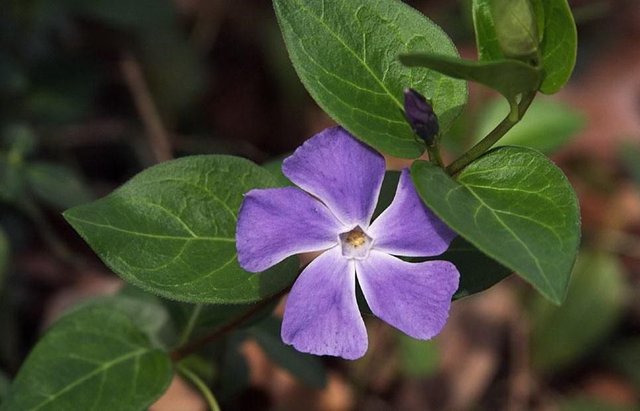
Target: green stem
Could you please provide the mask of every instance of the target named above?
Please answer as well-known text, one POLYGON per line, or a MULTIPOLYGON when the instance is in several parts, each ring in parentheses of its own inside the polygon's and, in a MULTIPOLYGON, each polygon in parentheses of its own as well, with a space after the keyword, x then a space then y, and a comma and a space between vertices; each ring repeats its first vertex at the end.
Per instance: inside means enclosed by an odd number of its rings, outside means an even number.
POLYGON ((196 304, 191 314, 179 341, 178 346, 182 346, 186 344, 191 336, 195 327, 196 322, 202 310, 203 306, 202 304, 196 304))
POLYGON ((449 175, 455 175, 488 150, 496 143, 516 124, 520 121, 534 99, 536 92, 534 91, 523 95, 521 100, 517 107, 517 111, 513 111, 484 138, 465 153, 445 168, 449 175))
POLYGON ((444 163, 443 163, 439 148, 439 145, 435 144, 437 145, 432 146, 428 146, 427 149, 430 161, 436 165, 441 168, 444 168, 444 163))
POLYGON ((221 409, 217 401, 209 388, 203 380, 196 374, 190 370, 185 366, 181 364, 177 364, 177 370, 186 378, 201 392, 211 411, 220 411, 221 409))

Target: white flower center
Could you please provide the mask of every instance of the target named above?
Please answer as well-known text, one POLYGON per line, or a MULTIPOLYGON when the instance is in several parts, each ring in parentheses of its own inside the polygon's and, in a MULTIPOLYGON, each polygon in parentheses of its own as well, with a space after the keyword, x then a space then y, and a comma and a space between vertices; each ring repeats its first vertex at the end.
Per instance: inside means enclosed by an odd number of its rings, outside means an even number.
POLYGON ((339 234, 339 237, 343 256, 349 259, 363 259, 367 257, 373 244, 373 239, 364 232, 360 226, 357 226, 350 231, 339 234))

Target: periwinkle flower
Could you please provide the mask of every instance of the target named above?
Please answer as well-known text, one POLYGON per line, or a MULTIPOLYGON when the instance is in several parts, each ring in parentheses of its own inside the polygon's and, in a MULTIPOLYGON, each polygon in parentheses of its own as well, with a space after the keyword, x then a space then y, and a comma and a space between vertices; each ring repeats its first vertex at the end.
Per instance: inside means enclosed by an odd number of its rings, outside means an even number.
POLYGON ((334 127, 323 131, 306 142, 284 161, 282 171, 297 187, 252 190, 247 193, 240 209, 236 235, 239 263, 245 269, 252 272, 263 271, 290 256, 301 253, 323 251, 302 272, 294 284, 286 304, 281 332, 283 341, 304 352, 355 359, 364 355, 368 345, 366 330, 356 299, 356 277, 371 311, 378 317, 412 337, 420 339, 429 339, 439 333, 447 319, 452 295, 458 287, 459 273, 453 264, 446 261, 406 262, 395 256, 424 257, 439 255, 447 249, 455 234, 423 205, 417 194, 407 169, 402 171, 395 197, 390 206, 371 223, 385 171, 385 161, 380 154, 357 140, 342 128, 334 127))

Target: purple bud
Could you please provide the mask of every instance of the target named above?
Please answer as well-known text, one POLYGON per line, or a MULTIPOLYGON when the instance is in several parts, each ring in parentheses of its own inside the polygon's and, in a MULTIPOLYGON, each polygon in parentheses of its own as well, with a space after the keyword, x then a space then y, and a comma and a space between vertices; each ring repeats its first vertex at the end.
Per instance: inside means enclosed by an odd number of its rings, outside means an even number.
POLYGON ((430 146, 434 144, 435 137, 439 131, 439 125, 437 117, 433 110, 431 104, 427 101, 425 97, 413 89, 409 88, 404 90, 404 102, 405 116, 415 133, 421 138, 430 146))

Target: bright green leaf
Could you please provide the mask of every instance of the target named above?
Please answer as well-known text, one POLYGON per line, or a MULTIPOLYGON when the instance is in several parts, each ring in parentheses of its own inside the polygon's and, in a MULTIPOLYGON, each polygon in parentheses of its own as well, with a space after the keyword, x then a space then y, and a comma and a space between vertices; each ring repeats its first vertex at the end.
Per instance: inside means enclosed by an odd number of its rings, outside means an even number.
POLYGON ((561 303, 564 298, 580 239, 580 225, 578 205, 574 191, 562 172, 542 154, 534 150, 517 147, 501 147, 485 154, 459 173, 456 182, 441 169, 426 161, 416 161, 412 167, 412 177, 421 198, 438 216, 463 237, 493 259, 514 271, 530 283, 546 297, 555 303, 561 303))
POLYGON ((23 365, 12 385, 6 401, 0 407, 0 411, 31 410, 106 410, 138 411, 147 408, 167 389, 173 374, 168 354, 153 348, 146 337, 125 314, 110 307, 92 305, 68 314, 55 324, 38 343, 23 365))
POLYGON ((82 180, 81 176, 71 169, 63 165, 43 162, 35 162, 26 165, 26 178, 30 188, 36 197, 56 208, 62 210, 84 203, 91 201, 94 196, 82 180))
POLYGON ((545 77, 540 88, 543 93, 552 94, 560 90, 570 77, 576 63, 577 49, 577 29, 567 0, 541 0, 544 11, 544 33, 540 48, 541 50, 545 77))
POLYGON ((623 308, 624 280, 620 265, 615 257, 601 252, 589 253, 583 252, 578 258, 566 300, 561 307, 556 307, 541 299, 535 301, 531 312, 532 330, 531 352, 533 365, 541 371, 550 372, 564 368, 588 353, 599 343, 603 341, 616 325, 623 308))
POLYGON ((458 59, 458 58, 433 54, 421 54, 406 54, 400 56, 400 60, 403 64, 413 67, 418 66, 427 67, 452 77, 476 82, 492 88, 504 95, 510 102, 515 102, 516 96, 522 93, 538 89, 541 79, 541 72, 535 68, 531 66, 516 60, 498 60, 487 62, 480 62, 458 59))
POLYGON ((280 334, 281 321, 273 317, 270 317, 249 330, 250 334, 254 337, 270 359, 288 371, 306 385, 313 388, 323 388, 326 384, 327 379, 325 370, 319 358, 315 356, 297 351, 292 347, 284 344, 281 339, 280 334))
POLYGON ((421 51, 453 56, 458 55, 453 43, 441 29, 417 11, 397 0, 274 0, 274 6, 292 62, 309 93, 329 115, 359 138, 384 153, 405 158, 417 158, 425 149, 424 142, 418 140, 403 116, 403 89, 410 86, 431 99, 442 130, 446 131, 460 112, 466 101, 467 92, 465 83, 423 68, 406 68, 397 61, 398 54, 421 51))
POLYGON ((460 274, 460 281, 458 289, 452 298, 457 299, 465 297, 485 290, 496 284, 511 274, 514 271, 505 267, 483 253, 463 238, 458 235, 453 241, 447 251, 443 254, 432 259, 437 260, 444 260, 451 261, 456 267, 460 274))
MULTIPOLYGON (((550 153, 567 142, 583 128, 586 120, 582 114, 562 103, 542 98, 537 98, 533 102, 520 122, 515 125, 497 144, 498 146, 509 145, 520 145, 536 149, 546 153, 550 153)), ((481 114, 477 130, 476 141, 480 141, 485 136, 500 122, 509 114, 509 105, 499 98, 488 104, 481 114)))
POLYGON ((164 163, 143 171, 110 195, 95 202, 74 208, 64 213, 65 217, 109 267, 130 283, 167 298, 196 303, 244 303, 258 301, 278 292, 289 285, 297 274, 297 263, 291 259, 262 274, 247 273, 239 267, 236 256, 235 233, 237 214, 244 193, 254 188, 275 186, 276 182, 269 172, 244 159, 227 156, 193 156, 164 163))

